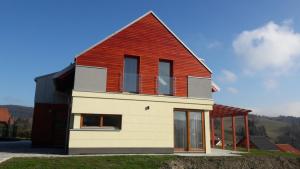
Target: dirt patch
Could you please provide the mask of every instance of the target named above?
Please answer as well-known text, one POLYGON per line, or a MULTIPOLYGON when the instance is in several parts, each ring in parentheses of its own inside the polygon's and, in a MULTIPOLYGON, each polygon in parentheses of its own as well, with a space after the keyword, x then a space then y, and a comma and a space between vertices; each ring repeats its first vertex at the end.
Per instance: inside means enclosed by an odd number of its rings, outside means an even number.
POLYGON ((300 169, 300 158, 294 158, 274 157, 179 157, 174 160, 169 161, 162 166, 161 169, 300 169))

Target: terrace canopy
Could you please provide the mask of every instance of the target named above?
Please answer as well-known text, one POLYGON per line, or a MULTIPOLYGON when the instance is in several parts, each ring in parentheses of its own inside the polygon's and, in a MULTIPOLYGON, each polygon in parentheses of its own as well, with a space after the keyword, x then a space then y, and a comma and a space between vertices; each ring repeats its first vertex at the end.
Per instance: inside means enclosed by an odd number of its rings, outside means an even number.
POLYGON ((225 149, 225 142, 224 123, 224 118, 227 117, 231 117, 232 121, 232 126, 233 150, 236 150, 236 120, 236 116, 243 116, 244 118, 244 127, 245 131, 246 147, 249 152, 250 148, 249 134, 248 119, 248 113, 252 112, 251 111, 251 110, 235 107, 217 104, 215 104, 213 105, 213 109, 210 113, 211 127, 211 139, 213 148, 215 146, 214 141, 215 143, 215 133, 214 120, 218 118, 220 119, 221 127, 221 137, 222 149, 225 149))

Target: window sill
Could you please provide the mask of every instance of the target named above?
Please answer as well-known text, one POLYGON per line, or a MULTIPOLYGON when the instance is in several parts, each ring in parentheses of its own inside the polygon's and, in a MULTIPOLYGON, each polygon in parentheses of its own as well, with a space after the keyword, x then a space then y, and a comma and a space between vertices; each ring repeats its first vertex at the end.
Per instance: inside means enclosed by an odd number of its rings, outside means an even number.
POLYGON ((121 129, 110 127, 81 127, 83 128, 74 129, 70 129, 70 131, 120 131, 121 129))

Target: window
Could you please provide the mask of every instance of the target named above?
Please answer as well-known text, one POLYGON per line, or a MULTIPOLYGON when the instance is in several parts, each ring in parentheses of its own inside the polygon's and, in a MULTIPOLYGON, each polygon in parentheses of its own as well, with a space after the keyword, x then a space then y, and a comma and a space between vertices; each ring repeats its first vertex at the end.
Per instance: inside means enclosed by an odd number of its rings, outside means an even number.
POLYGON ((100 126, 100 116, 98 115, 82 115, 82 126, 85 127, 96 127, 100 126))
POLYGON ((138 69, 139 65, 139 61, 137 57, 125 57, 124 70, 124 78, 123 87, 123 91, 127 92, 138 93, 139 85, 139 73, 138 75, 139 70, 138 69))
POLYGON ((168 95, 172 95, 172 90, 173 92, 172 85, 173 80, 172 75, 172 62, 170 61, 161 60, 159 63, 159 75, 158 80, 159 94, 168 95))
POLYGON ((121 115, 117 115, 99 114, 83 114, 85 115, 81 115, 81 128, 98 128, 115 129, 121 129, 122 117, 121 115))

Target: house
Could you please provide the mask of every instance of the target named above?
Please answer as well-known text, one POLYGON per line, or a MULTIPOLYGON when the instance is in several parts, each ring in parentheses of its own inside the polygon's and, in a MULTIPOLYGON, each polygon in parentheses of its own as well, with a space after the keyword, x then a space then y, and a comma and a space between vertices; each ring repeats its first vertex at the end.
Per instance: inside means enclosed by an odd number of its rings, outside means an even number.
POLYGON ((154 13, 150 11, 113 34, 76 56, 73 64, 60 71, 35 78, 36 87, 32 136, 32 146, 49 146, 64 147, 69 154, 124 153, 163 153, 186 152, 200 152, 211 153, 210 136, 210 121, 209 114, 213 107, 212 92, 217 91, 218 87, 212 82, 212 72, 205 63, 182 42, 154 13))
POLYGON ((300 155, 300 150, 296 149, 296 148, 289 144, 276 144, 277 147, 280 151, 285 152, 292 153, 298 155, 300 155))
MULTIPOLYGON (((250 146, 251 148, 255 148, 261 150, 274 151, 278 151, 278 150, 277 146, 273 143, 265 136, 250 136, 250 146)), ((245 138, 244 138, 239 141, 238 146, 241 146, 245 144, 245 138)))
POLYGON ((10 113, 8 109, 6 108, 0 107, 0 122, 1 126, 3 126, 0 130, 1 130, 0 133, 0 137, 8 137, 10 134, 11 125, 13 124, 13 118, 10 113))

